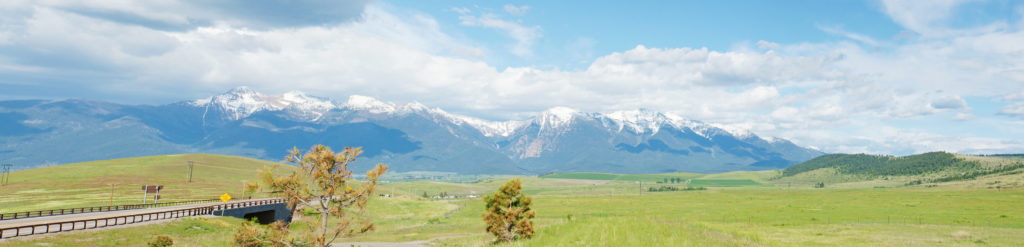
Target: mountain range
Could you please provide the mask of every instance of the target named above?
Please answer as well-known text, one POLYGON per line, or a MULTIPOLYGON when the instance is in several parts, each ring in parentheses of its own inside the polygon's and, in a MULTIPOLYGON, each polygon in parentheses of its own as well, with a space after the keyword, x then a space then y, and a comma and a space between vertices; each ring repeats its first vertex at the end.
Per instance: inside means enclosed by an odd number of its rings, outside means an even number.
POLYGON ((669 114, 640 109, 607 113, 586 113, 563 107, 552 107, 529 119, 506 121, 493 121, 450 113, 415 102, 397 104, 357 95, 349 96, 344 102, 293 92, 268 96, 243 86, 212 97, 160 105, 130 105, 91 100, 24 100, 0 101, 0 158, 23 169, 43 165, 148 155, 184 153, 213 153, 237 155, 279 162, 292 147, 304 149, 316 143, 333 147, 358 146, 365 152, 354 166, 358 171, 379 162, 388 164, 396 171, 439 171, 473 174, 534 174, 577 171, 626 173, 687 172, 717 172, 782 168, 822 155, 818 150, 801 147, 785 139, 758 136, 748 131, 730 129, 669 114))

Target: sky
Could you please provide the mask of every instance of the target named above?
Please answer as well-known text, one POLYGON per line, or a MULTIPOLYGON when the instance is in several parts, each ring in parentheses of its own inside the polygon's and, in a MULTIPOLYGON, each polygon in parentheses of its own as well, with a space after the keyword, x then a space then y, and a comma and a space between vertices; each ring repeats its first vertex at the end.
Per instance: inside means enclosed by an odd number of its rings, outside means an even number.
POLYGON ((933 151, 972 153, 1024 153, 1024 2, 1007 0, 751 1, 513 1, 360 0, 338 1, 150 0, 7 0, 0 2, 0 100, 83 98, 130 104, 161 104, 208 97, 242 85, 270 95, 296 90, 341 101, 354 93, 398 103, 416 101, 451 112, 493 120, 519 120, 559 105, 587 112, 608 112, 640 108, 677 114, 691 119, 751 130, 761 136, 779 137, 827 152, 891 154, 902 155, 933 151))

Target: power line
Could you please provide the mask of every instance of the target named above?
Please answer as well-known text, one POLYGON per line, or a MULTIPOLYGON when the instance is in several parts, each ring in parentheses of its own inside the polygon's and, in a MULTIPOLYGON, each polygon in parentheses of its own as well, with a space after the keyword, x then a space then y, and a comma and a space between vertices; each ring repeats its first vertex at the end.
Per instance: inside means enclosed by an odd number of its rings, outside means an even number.
POLYGON ((193 171, 194 163, 196 162, 189 160, 191 161, 188 161, 189 174, 188 175, 188 183, 192 183, 193 171))

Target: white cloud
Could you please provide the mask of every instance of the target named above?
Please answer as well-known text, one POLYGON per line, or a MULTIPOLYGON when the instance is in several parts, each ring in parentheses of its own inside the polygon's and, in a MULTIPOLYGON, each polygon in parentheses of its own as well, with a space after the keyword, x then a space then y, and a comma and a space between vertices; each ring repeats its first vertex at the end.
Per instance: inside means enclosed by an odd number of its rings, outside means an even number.
POLYGON ((959 5, 974 0, 937 0, 927 1, 905 0, 883 0, 884 11, 896 22, 912 31, 925 36, 946 35, 950 30, 944 27, 945 22, 951 15, 955 7, 959 5))
POLYGON ((519 6, 508 4, 509 5, 504 5, 503 8, 507 13, 514 15, 524 15, 530 10, 530 6, 525 5, 519 6))
POLYGON ((1000 114, 1017 117, 1024 119, 1024 102, 1017 102, 1011 104, 1004 107, 1000 110, 1000 114))
POLYGON ((492 14, 484 14, 479 16, 469 15, 463 15, 459 17, 462 25, 471 26, 484 27, 496 29, 501 31, 517 42, 510 48, 510 53, 523 57, 527 57, 533 55, 533 46, 536 40, 542 37, 540 26, 526 26, 520 23, 501 19, 492 14))
POLYGON ((1019 91, 1021 92, 1012 93, 1008 94, 1003 97, 1003 100, 1007 101, 1020 100, 1024 99, 1024 90, 1019 91))
POLYGON ((818 26, 821 30, 831 34, 845 37, 852 40, 858 41, 867 45, 874 46, 878 46, 882 45, 880 42, 868 36, 861 34, 848 31, 843 29, 839 27, 831 26, 818 26))
POLYGON ((461 7, 451 7, 450 10, 462 15, 464 15, 468 14, 472 12, 469 8, 461 7))

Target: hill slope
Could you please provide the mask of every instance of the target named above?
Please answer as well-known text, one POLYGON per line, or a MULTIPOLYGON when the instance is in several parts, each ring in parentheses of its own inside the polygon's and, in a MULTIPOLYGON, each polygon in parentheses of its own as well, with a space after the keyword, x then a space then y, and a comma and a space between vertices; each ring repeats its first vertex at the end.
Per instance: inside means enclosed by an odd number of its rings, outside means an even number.
POLYGON ((135 204, 142 203, 144 193, 140 188, 145 185, 165 185, 160 194, 163 201, 174 201, 194 199, 213 199, 226 192, 240 198, 244 181, 256 181, 258 172, 262 168, 268 166, 279 172, 285 172, 296 168, 289 165, 248 158, 233 156, 205 154, 180 154, 129 158, 86 162, 37 168, 12 172, 8 185, 0 187, 0 211, 7 212, 42 209, 108 205, 112 199, 115 204, 135 204), (188 183, 188 161, 195 161, 192 183, 188 183))

